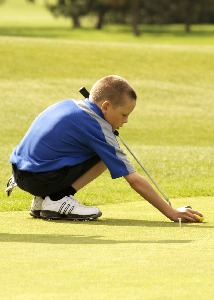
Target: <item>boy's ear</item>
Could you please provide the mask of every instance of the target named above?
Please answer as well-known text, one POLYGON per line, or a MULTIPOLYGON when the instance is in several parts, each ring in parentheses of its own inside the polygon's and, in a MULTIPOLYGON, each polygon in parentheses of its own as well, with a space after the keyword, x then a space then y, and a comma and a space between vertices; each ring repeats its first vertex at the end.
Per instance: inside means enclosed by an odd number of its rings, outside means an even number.
POLYGON ((109 101, 105 100, 101 105, 101 111, 104 113, 108 110, 110 103, 109 101))

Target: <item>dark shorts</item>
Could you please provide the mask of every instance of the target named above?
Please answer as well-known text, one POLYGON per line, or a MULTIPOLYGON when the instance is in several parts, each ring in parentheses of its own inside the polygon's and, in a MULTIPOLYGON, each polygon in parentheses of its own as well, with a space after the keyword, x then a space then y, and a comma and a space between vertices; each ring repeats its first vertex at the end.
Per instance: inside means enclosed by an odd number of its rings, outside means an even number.
POLYGON ((62 168, 58 170, 46 172, 40 172, 36 173, 18 170, 16 166, 12 164, 13 174, 16 182, 19 188, 33 195, 38 196, 44 197, 51 194, 56 193, 63 190, 67 188, 85 173, 89 170, 101 160, 98 156, 94 156, 88 160, 74 166, 67 166, 62 168))

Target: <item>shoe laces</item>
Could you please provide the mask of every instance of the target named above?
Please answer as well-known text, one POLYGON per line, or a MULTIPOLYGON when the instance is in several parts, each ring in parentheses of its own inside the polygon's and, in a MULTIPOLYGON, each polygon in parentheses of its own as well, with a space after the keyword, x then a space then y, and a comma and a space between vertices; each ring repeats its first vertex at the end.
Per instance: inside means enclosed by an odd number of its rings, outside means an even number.
POLYGON ((68 198, 77 204, 81 207, 85 207, 79 199, 73 197, 75 196, 71 195, 66 197, 68 197, 68 198))

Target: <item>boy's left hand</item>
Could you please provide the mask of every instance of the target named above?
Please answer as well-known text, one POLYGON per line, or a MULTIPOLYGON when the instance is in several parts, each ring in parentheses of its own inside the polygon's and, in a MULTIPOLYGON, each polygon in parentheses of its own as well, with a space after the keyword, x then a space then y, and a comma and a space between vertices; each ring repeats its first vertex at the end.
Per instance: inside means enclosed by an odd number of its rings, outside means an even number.
POLYGON ((184 222, 201 222, 197 215, 203 217, 203 214, 189 207, 181 207, 174 210, 174 213, 171 219, 172 221, 177 222, 179 221, 179 218, 181 218, 181 221, 184 222))

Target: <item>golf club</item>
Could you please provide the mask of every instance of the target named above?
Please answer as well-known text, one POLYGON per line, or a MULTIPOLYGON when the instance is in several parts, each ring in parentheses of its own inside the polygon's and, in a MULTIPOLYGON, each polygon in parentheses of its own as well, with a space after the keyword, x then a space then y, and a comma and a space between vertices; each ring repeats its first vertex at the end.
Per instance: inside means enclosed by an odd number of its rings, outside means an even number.
POLYGON ((141 163, 136 156, 129 147, 123 139, 119 134, 120 133, 116 130, 115 129, 114 134, 119 138, 123 144, 133 157, 143 170, 153 183, 164 198, 168 203, 171 207, 172 206, 170 201, 168 197, 166 195, 160 188, 156 182, 147 170, 141 163))
MULTIPOLYGON (((164 198, 169 205, 172 206, 170 201, 168 197, 166 195, 160 188, 156 182, 152 177, 148 171, 146 169, 141 163, 123 139, 119 134, 119 133, 116 129, 114 132, 115 136, 116 136, 120 139, 123 144, 133 157, 140 166, 150 179, 164 198)), ((89 93, 85 87, 81 87, 79 90, 80 93, 86 98, 88 98, 90 94, 89 93)))

